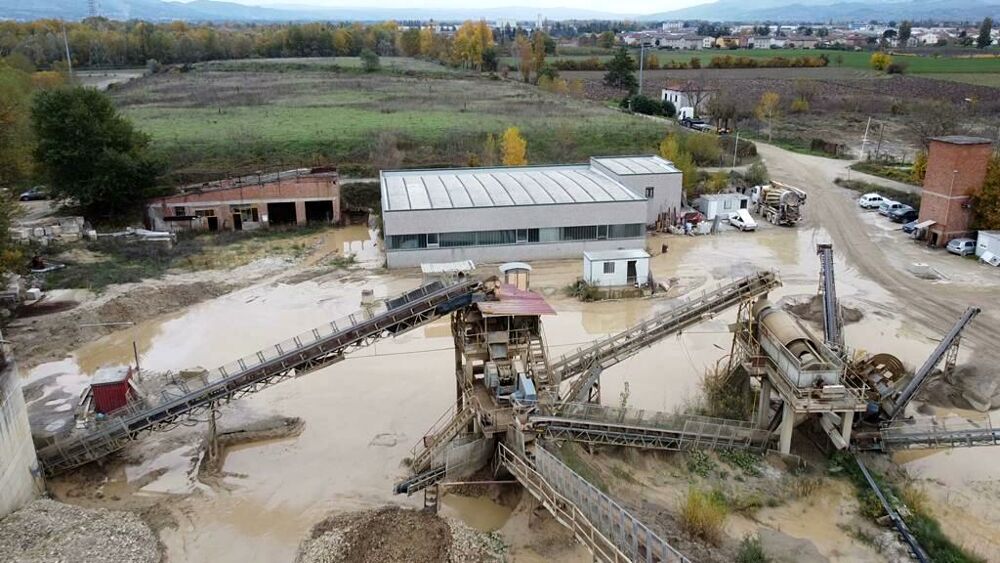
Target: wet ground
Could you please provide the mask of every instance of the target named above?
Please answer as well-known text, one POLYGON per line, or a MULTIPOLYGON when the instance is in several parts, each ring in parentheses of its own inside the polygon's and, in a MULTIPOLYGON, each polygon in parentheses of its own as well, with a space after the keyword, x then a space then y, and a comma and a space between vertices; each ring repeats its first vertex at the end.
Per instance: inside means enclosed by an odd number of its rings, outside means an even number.
MULTIPOLYGON (((405 473, 399 464, 411 447, 454 400, 452 343, 447 320, 443 320, 352 354, 348 360, 266 390, 240 401, 238 409, 254 413, 301 417, 306 426, 299 437, 231 448, 225 460, 220 488, 197 485, 190 449, 181 447, 114 473, 108 486, 158 473, 139 493, 145 495, 186 495, 168 505, 179 526, 160 532, 171 561, 290 561, 307 530, 332 509, 353 510, 391 502, 417 505, 418 500, 392 496, 391 484, 405 473)), ((378 297, 418 286, 417 274, 356 270, 348 276, 321 275, 299 283, 265 282, 140 324, 82 347, 67 359, 40 365, 26 375, 29 382, 47 378, 42 397, 34 405, 65 409, 98 367, 131 361, 135 342, 143 369, 155 373, 196 367, 212 368, 358 309, 362 289, 372 289, 378 297)), ((809 296, 817 291, 819 266, 814 246, 831 238, 820 228, 783 229, 768 226, 755 233, 730 232, 710 237, 668 237, 669 252, 653 256, 651 268, 657 279, 676 279, 674 293, 700 292, 759 268, 777 269, 784 284, 772 298, 809 296)), ((736 311, 731 310, 650 348, 604 373, 602 395, 604 403, 619 404, 627 381, 629 407, 659 410, 680 409, 697 397, 701 373, 728 354, 736 311)), ((996 473, 1000 452, 982 448, 899 458, 929 486, 943 516, 964 515, 942 525, 972 547, 993 547, 1000 514, 986 501, 997 497, 996 473)), ((900 297, 873 282, 837 254, 837 288, 844 304, 862 311, 863 318, 845 329, 850 347, 897 355, 911 368, 921 363, 940 338, 940 332, 906 319, 900 297)), ((558 314, 543 319, 550 357, 560 356, 605 334, 616 332, 671 303, 663 298, 583 304, 563 295, 562 289, 576 278, 580 265, 575 261, 535 263, 531 286, 546 295, 558 314)), ((446 496, 443 506, 477 530, 503 529, 517 535, 526 529, 527 516, 480 499, 446 496)), ((568 551, 540 552, 526 546, 517 560, 576 559, 580 548, 570 545, 568 551)), ((788 531, 801 513, 775 511, 767 525, 788 531)), ((833 538, 815 538, 820 549, 838 540, 833 538)), ((336 235, 328 242, 332 251, 344 245, 336 235)), ((960 360, 970 357, 971 345, 963 347, 960 360)), ((647 246, 659 250, 662 241, 657 238, 647 246)), ((371 252, 359 240, 358 253, 371 252)))

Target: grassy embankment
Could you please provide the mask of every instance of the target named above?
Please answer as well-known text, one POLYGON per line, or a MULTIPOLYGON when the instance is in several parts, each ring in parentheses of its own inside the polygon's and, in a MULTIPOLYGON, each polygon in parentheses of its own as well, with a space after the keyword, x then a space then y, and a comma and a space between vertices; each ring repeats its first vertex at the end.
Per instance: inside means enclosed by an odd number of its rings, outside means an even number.
MULTIPOLYGON (((581 162, 591 155, 653 152, 665 132, 662 125, 573 98, 543 92, 522 84, 453 71, 427 72, 424 61, 393 61, 397 69, 367 74, 336 69, 320 60, 292 59, 288 61, 230 61, 200 65, 192 72, 158 75, 134 82, 114 92, 116 102, 140 129, 152 135, 155 150, 169 162, 168 183, 198 181, 230 174, 331 163, 339 166, 346 175, 372 176, 382 166, 425 167, 465 165, 476 161, 488 133, 499 134, 509 126, 518 126, 527 140, 529 163, 581 162), (387 159, 379 136, 389 136, 399 152, 395 159, 387 159)), ((339 58, 331 62, 339 67, 349 61, 339 58)))

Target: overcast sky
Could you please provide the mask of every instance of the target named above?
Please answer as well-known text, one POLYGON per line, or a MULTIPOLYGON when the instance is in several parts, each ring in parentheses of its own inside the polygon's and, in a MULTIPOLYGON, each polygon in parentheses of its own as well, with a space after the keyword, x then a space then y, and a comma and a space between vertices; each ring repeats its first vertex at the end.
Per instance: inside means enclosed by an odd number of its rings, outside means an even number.
MULTIPOLYGON (((643 14, 667 11, 709 2, 713 0, 628 0, 616 2, 610 2, 606 0, 479 0, 473 4, 478 8, 487 8, 513 6, 527 6, 543 8, 553 8, 568 7, 606 12, 629 14, 643 14)), ((384 0, 373 2, 362 0, 228 0, 243 4, 254 5, 302 5, 332 7, 405 8, 433 8, 458 9, 471 7, 468 0, 426 0, 420 1, 384 0)))

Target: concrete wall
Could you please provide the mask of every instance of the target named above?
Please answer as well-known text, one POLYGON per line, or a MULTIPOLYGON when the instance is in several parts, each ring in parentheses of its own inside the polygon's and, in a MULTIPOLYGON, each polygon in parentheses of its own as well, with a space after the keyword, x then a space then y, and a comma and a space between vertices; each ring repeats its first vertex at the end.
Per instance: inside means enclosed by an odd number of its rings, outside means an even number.
POLYGON ((593 285, 604 287, 619 287, 628 285, 627 272, 627 262, 636 261, 636 280, 641 286, 647 283, 649 275, 649 258, 643 258, 604 260, 598 260, 590 261, 584 258, 583 276, 584 280, 593 285), (604 266, 605 262, 615 262, 614 273, 604 274, 604 266))
POLYGON ((383 214, 384 235, 460 232, 508 229, 542 228, 609 224, 630 224, 643 223, 646 215, 646 201, 631 201, 591 203, 577 203, 450 209, 388 211, 383 214))
POLYGON ((36 496, 36 476, 40 473, 32 440, 26 409, 16 368, 12 362, 0 371, 0 518, 20 508, 36 496))
POLYGON ((654 187, 653 197, 646 201, 646 225, 655 225, 660 214, 680 211, 683 189, 682 184, 683 176, 681 172, 670 174, 652 174, 616 175, 598 162, 592 160, 591 165, 596 169, 610 176, 639 196, 646 198, 646 187, 654 187))
POLYGON ((570 258, 581 258, 584 251, 631 249, 645 249, 645 237, 633 239, 602 240, 594 241, 568 241, 495 246, 474 246, 386 251, 387 267, 392 268, 416 267, 422 263, 449 262, 463 260, 472 260, 477 263, 497 263, 513 261, 525 261, 570 258))
POLYGON ((990 141, 978 144, 960 144, 937 140, 931 140, 919 214, 919 221, 932 220, 938 223, 929 228, 929 235, 936 234, 938 246, 945 246, 949 240, 968 235, 971 217, 970 198, 982 187, 992 150, 990 141))

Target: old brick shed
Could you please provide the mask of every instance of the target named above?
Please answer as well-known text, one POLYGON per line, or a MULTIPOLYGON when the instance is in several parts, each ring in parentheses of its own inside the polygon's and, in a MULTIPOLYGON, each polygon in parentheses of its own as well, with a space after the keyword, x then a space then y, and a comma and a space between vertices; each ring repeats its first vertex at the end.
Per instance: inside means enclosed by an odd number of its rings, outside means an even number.
POLYGON ((927 240, 931 245, 944 246, 950 240, 968 235, 972 213, 971 198, 983 185, 992 151, 991 140, 983 138, 964 136, 945 136, 931 139, 919 214, 920 223, 933 221, 927 232, 927 240))
POLYGON ((185 187, 177 194, 152 200, 147 206, 147 215, 150 227, 155 230, 168 231, 201 230, 251 230, 270 226, 304 224, 315 222, 336 223, 340 221, 340 192, 339 177, 335 168, 302 169, 224 179, 185 187))

